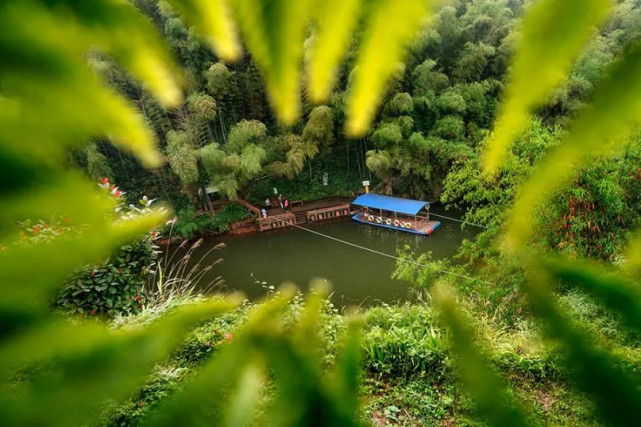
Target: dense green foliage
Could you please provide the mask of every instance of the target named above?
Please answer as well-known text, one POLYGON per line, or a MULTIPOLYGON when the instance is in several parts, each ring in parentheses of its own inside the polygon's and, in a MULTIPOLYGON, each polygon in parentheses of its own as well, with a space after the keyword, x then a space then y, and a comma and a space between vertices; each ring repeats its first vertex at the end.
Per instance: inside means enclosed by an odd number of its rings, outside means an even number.
POLYGON ((637 1, 540 0, 535 3, 507 0, 448 1, 423 25, 429 4, 418 0, 298 2, 103 0, 93 2, 23 0, 0 4, 1 52, 9 65, 2 70, 0 137, 3 222, 0 264, 1 281, 0 418, 9 425, 75 425, 95 422, 100 410, 107 424, 321 425, 410 424, 526 426, 533 425, 634 425, 641 417, 638 352, 641 311, 638 276, 641 259, 638 120, 641 65, 641 8, 637 1), (381 191, 433 198, 467 210, 465 218, 487 228, 472 242, 463 243, 456 263, 402 250, 394 277, 409 280, 425 303, 367 309, 362 319, 338 316, 321 290, 303 298, 287 287, 260 304, 242 303, 236 298, 174 298, 160 276, 152 303, 140 308, 141 287, 153 262, 148 241, 130 243, 165 220, 165 212, 147 210, 114 216, 115 203, 69 167, 74 163, 95 178, 113 174, 134 199, 145 192, 169 202, 183 216, 173 225, 182 235, 223 230, 247 212, 231 205, 215 213, 209 195, 260 200, 275 186, 301 198, 348 193, 372 172, 381 191), (143 311, 113 326, 93 319, 72 322, 51 308, 52 298, 67 279, 60 304, 69 311, 96 314, 143 311), (186 100, 180 101, 180 79, 155 29, 164 34, 185 72, 186 100), (68 218, 74 229, 55 222, 23 220, 24 218, 68 218), (317 182, 329 170, 336 179, 326 188, 317 182), (236 25, 250 54, 241 58, 236 25), (298 96, 301 83, 308 85, 308 96, 298 96), (163 155, 154 150, 154 133, 163 155), (160 167, 147 173, 140 165, 160 167), (413 39, 405 59, 403 46, 413 39))
POLYGON ((152 244, 148 239, 121 246, 116 254, 99 266, 88 266, 72 275, 56 299, 56 306, 68 313, 83 316, 107 316, 112 317, 117 314, 135 313, 140 311, 143 305, 149 301, 147 277, 155 264, 157 256, 152 244))
MULTIPOLYGON (((380 113, 376 115, 370 133, 358 140, 346 139, 343 132, 346 115, 346 101, 352 86, 353 71, 343 66, 335 78, 336 85, 326 105, 316 107, 303 102, 301 119, 288 129, 281 128, 265 104, 268 96, 257 66, 250 55, 234 63, 220 62, 207 48, 205 42, 167 5, 144 0, 138 2, 143 11, 151 15, 193 77, 189 95, 182 108, 164 111, 153 105, 144 90, 118 72, 115 64, 106 65, 110 80, 138 102, 166 152, 171 168, 161 172, 162 178, 145 173, 134 163, 122 164, 122 154, 105 148, 107 164, 127 191, 143 192, 171 202, 179 210, 185 208, 174 179, 165 175, 175 173, 195 209, 206 207, 206 201, 196 195, 198 189, 211 184, 224 197, 247 197, 257 203, 269 195, 273 186, 295 199, 313 199, 359 191, 361 180, 375 178, 379 190, 434 200, 440 196, 445 178, 452 164, 475 159, 495 117, 500 94, 504 87, 507 69, 516 41, 515 28, 523 12, 521 1, 450 1, 438 11, 430 25, 419 32, 403 64, 396 69, 383 98, 380 113), (328 188, 322 186, 323 172, 335 177, 328 188), (292 178, 299 183, 292 187, 289 182, 292 178)), ((555 89, 552 97, 539 103, 539 114, 545 127, 564 123, 587 102, 606 66, 639 31, 638 8, 632 0, 617 6, 606 26, 592 38, 570 71, 570 78, 555 89)), ((94 154, 89 169, 98 168, 94 154)), ((347 54, 348 61, 354 56, 351 50, 347 54)))
POLYGON ((220 234, 229 231, 232 223, 241 221, 248 216, 248 212, 246 208, 237 204, 229 204, 214 213, 205 213, 197 214, 192 207, 180 211, 176 220, 165 227, 164 234, 169 238, 188 239, 196 236, 200 236, 210 234, 220 234))

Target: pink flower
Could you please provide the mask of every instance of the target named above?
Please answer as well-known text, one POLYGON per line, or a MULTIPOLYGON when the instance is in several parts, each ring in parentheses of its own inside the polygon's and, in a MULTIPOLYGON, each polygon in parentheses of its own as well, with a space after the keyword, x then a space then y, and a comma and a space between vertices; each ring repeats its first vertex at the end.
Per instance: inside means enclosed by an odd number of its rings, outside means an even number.
POLYGON ((225 339, 230 340, 232 340, 233 336, 231 333, 227 333, 224 335, 225 339))
POLYGON ((212 342, 208 341, 205 343, 206 347, 211 347, 211 343, 212 342))
POLYGON ((91 316, 94 316, 96 314, 96 310, 94 309, 92 309, 91 312, 91 316))

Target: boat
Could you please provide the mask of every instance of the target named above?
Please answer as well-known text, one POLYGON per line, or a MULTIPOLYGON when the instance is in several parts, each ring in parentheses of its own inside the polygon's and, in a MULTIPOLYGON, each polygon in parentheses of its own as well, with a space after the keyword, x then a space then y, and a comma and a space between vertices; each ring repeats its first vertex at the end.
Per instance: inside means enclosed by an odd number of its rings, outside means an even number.
POLYGON ((442 224, 438 221, 432 221, 429 214, 430 204, 429 202, 389 196, 373 193, 367 193, 359 196, 352 201, 352 205, 356 207, 357 212, 351 219, 360 223, 422 235, 430 235, 442 224))

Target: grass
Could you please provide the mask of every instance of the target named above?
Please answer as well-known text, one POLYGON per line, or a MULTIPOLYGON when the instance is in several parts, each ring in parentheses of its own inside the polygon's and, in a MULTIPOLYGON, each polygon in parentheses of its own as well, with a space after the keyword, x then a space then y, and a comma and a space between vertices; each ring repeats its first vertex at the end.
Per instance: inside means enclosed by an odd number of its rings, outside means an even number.
MULTIPOLYGON (((455 360, 448 348, 448 337, 432 307, 422 304, 406 304, 370 308, 362 312, 364 326, 361 395, 363 404, 361 417, 375 426, 481 426, 485 425, 477 416, 474 402, 461 388, 454 367, 455 360)), ((525 412, 535 425, 596 425, 592 403, 574 390, 564 374, 564 368, 555 349, 544 345, 538 333, 538 326, 524 319, 513 328, 497 327, 494 320, 480 312, 476 318, 476 336, 493 368, 500 374, 510 395, 525 408, 525 412)), ((104 425, 136 425, 147 412, 175 390, 189 377, 196 374, 205 360, 221 348, 243 323, 249 314, 261 305, 246 301, 240 308, 196 328, 168 360, 157 368, 146 384, 125 404, 106 408, 104 425)), ((325 366, 332 366, 337 350, 337 338, 345 326, 345 318, 328 304, 322 314, 320 335, 323 343, 325 366)), ((198 297, 183 295, 160 307, 119 321, 115 327, 125 327, 147 322, 198 297)), ((577 295, 569 294, 563 302, 595 320, 594 333, 609 323, 608 318, 577 295)), ((641 361, 637 348, 629 346, 625 335, 614 335, 605 337, 637 362, 641 361)), ((290 305, 285 327, 300 314, 303 302, 299 296, 290 305)), ((273 390, 267 387, 266 402, 273 390)))

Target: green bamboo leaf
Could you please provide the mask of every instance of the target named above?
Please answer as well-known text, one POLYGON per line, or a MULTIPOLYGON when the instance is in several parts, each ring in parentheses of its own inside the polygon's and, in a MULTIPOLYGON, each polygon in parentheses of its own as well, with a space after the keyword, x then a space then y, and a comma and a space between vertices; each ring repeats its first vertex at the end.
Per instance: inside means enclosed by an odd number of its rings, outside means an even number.
POLYGON ((82 25, 89 27, 92 23, 80 21, 90 19, 93 12, 75 2, 71 11, 66 7, 55 8, 56 14, 28 2, 23 3, 12 2, 0 12, 0 23, 5 29, 4 36, 0 36, 0 45, 9 62, 3 72, 5 95, 11 100, 2 102, 14 104, 12 109, 0 113, 1 141, 18 148, 25 135, 18 135, 18 129, 29 128, 35 150, 33 154, 48 155, 62 151, 66 145, 85 143, 91 136, 112 136, 116 141, 140 157, 145 164, 151 166, 159 165, 161 160, 155 149, 154 137, 140 113, 123 98, 98 80, 87 67, 84 58, 90 48, 101 47, 114 53, 118 50, 128 52, 132 43, 145 51, 146 59, 128 57, 138 65, 149 59, 151 65, 137 66, 143 78, 154 79, 159 76, 154 84, 160 96, 171 103, 171 99, 178 92, 176 84, 166 81, 172 69, 160 42, 149 42, 154 37, 136 36, 136 25, 144 21, 131 6, 126 6, 127 14, 115 13, 93 23, 98 31, 89 32, 82 25), (32 16, 34 26, 41 28, 56 28, 56 31, 29 31, 30 26, 20 25, 23 16, 32 16), (68 25, 60 26, 58 13, 69 19, 68 25), (113 38, 105 28, 111 28, 112 23, 118 36, 113 38), (130 35, 120 26, 126 24, 126 28, 133 27, 130 35), (111 21, 123 16, 123 23, 111 21), (136 18, 131 22, 127 21, 130 15, 136 18), (14 46, 14 40, 19 40, 18 46, 14 46))
POLYGON ((282 123, 290 125, 299 117, 299 80, 301 68, 305 31, 308 21, 310 0, 299 0, 295 2, 284 0, 238 0, 232 3, 238 23, 248 48, 262 72, 265 79, 271 103, 282 123))
POLYGON ((264 368, 255 362, 249 364, 244 370, 240 377, 238 386, 231 396, 230 402, 226 405, 225 418, 221 424, 228 427, 247 426, 253 425, 252 420, 259 402, 266 380, 264 368))
MULTIPOLYGON (((274 403, 271 422, 275 426, 321 425, 344 426, 358 426, 351 412, 348 416, 342 409, 346 402, 338 402, 338 396, 333 395, 333 389, 325 385, 322 376, 322 371, 317 358, 310 357, 309 352, 303 351, 288 338, 266 340, 263 344, 263 353, 273 371, 279 393, 279 399, 274 403)), ((347 401, 352 401, 355 397, 351 396, 347 401)))
MULTIPOLYGON (((68 276, 80 266, 99 262, 109 256, 113 248, 121 245, 160 225, 166 218, 166 213, 160 211, 127 221, 122 221, 116 224, 102 217, 96 217, 95 222, 88 226, 80 234, 73 236, 64 236, 47 243, 12 248, 0 256, 0 289, 3 293, 3 297, 0 301, 0 312, 13 312, 17 306, 29 311, 45 309, 49 304, 52 291, 60 286, 68 276), (88 238, 98 234, 101 238, 88 238), (33 268, 34 264, 40 268, 33 268), (20 287, 14 284, 21 283, 20 287)), ((74 205, 81 206, 84 201, 75 200, 74 205)))
POLYGON ((493 175, 497 172, 515 136, 521 131, 528 121, 530 112, 545 101, 557 86, 565 80, 572 64, 590 37, 604 20, 613 3, 608 0, 540 0, 532 6, 525 16, 520 33, 515 57, 512 63, 504 100, 500 108, 494 131, 490 137, 484 159, 486 173, 493 175))
POLYGON ((218 56, 228 61, 234 61, 240 56, 241 52, 240 46, 236 32, 236 27, 233 21, 231 8, 227 0, 168 0, 169 3, 190 23, 205 37, 218 56))
POLYGON ((613 153, 626 136, 641 121, 641 99, 638 95, 641 91, 641 43, 636 43, 624 52, 623 56, 608 68, 606 76, 596 89, 592 103, 584 109, 580 115, 570 127, 568 134, 561 142, 535 169, 528 180, 521 188, 510 216, 508 229, 505 240, 506 248, 514 250, 526 243, 532 232, 532 219, 537 206, 542 203, 557 189, 568 180, 575 168, 590 157, 613 153))
MULTIPOLYGON (((167 47, 149 20, 144 17, 131 3, 108 0, 96 0, 91 2, 91 7, 85 2, 65 2, 73 11, 78 19, 78 24, 80 28, 76 29, 79 37, 83 34, 93 34, 96 38, 93 46, 87 46, 101 48, 111 54, 150 90, 164 106, 176 106, 180 104, 182 97, 179 83, 176 77, 180 73, 170 57, 167 47)), ((71 30, 68 19, 65 26, 67 31, 71 30)), ((57 22, 64 17, 51 16, 57 22)), ((85 44, 92 43, 84 37, 85 44)))
POLYGON ((637 231, 633 236, 629 242, 626 251, 626 261, 625 268, 629 271, 635 273, 639 272, 641 269, 641 231, 637 231))
POLYGON ((552 276, 588 292, 599 299, 611 310, 621 314, 625 323, 628 328, 641 332, 641 293, 634 284, 614 275, 604 275, 600 269, 585 262, 578 262, 565 259, 550 258, 543 260, 543 265, 552 276))
POLYGON ((386 83, 396 70, 399 62, 403 59, 405 48, 416 34, 421 24, 426 18, 434 1, 418 0, 376 0, 369 3, 369 10, 365 20, 366 29, 361 42, 354 72, 355 74, 354 85, 347 104, 347 120, 346 129, 348 135, 356 137, 361 136, 367 131, 384 94, 386 83))
MULTIPOLYGON (((196 425, 216 425, 212 419, 214 415, 224 413, 224 393, 231 388, 242 374, 244 367, 251 362, 254 352, 244 343, 232 343, 219 351, 219 352, 203 369, 198 376, 186 384, 183 390, 165 400, 158 409, 143 421, 143 425, 155 426, 196 425), (203 396, 211 396, 207 399, 203 399, 203 396)), ((234 338, 238 339, 238 333, 234 338)))
POLYGON ((306 354, 311 358, 315 358, 319 355, 317 352, 320 346, 318 334, 319 322, 319 318, 323 304, 329 292, 330 287, 323 279, 318 279, 311 283, 310 290, 306 297, 304 307, 299 320, 294 327, 292 338, 299 351, 306 354))
MULTIPOLYGON (((108 0, 96 0, 91 3, 91 8, 86 2, 66 1, 56 1, 40 6, 33 2, 29 2, 13 5, 2 15, 8 20, 15 16, 27 16, 37 21, 40 28, 58 28, 50 41, 58 44, 61 51, 68 52, 73 49, 82 53, 95 48, 101 49, 113 55, 136 77, 140 79, 165 105, 177 105, 181 99, 181 92, 176 77, 179 73, 170 57, 166 46, 150 22, 129 2, 119 2, 108 0), (65 26, 61 27, 58 22, 66 22, 65 26)), ((52 32, 41 32, 30 37, 48 38, 52 36, 52 32)), ((8 22, 10 27, 19 26, 18 22, 8 22)))
POLYGON ((361 360, 362 330, 363 322, 361 318, 355 317, 351 317, 348 321, 347 329, 342 339, 341 353, 337 361, 330 389, 330 396, 333 396, 335 402, 338 410, 342 413, 345 420, 356 419, 357 412, 359 404, 359 379, 361 375, 361 360))
POLYGON ((261 305, 259 309, 250 313, 242 329, 234 334, 232 341, 223 347, 217 355, 208 362, 198 376, 186 384, 183 390, 171 397, 145 421, 145 425, 162 426, 173 426, 178 424, 189 425, 208 425, 212 423, 212 414, 221 413, 224 402, 222 395, 203 401, 202 396, 214 393, 221 393, 232 388, 248 364, 256 363, 257 351, 265 340, 281 343, 282 326, 280 315, 296 291, 291 287, 281 288, 280 293, 270 300, 261 305))
MULTIPOLYGON (((30 192, 16 192, 0 200, 0 208, 8 221, 15 223, 26 218, 39 219, 47 219, 51 217, 51 213, 55 212, 58 217, 67 218, 75 224, 94 224, 103 222, 106 215, 113 211, 115 204, 113 198, 108 196, 93 183, 87 181, 79 173, 69 172, 60 175, 56 169, 49 169, 41 166, 45 173, 37 182, 38 188, 30 192), (95 209, 90 210, 86 208, 89 202, 95 209)), ((5 230, 5 239, 10 240, 5 230)), ((37 165, 32 163, 32 168, 37 165)))
MULTIPOLYGON (((21 387, 17 395, 0 397, 0 417, 10 425, 73 425, 90 421, 107 398, 118 400, 126 397, 145 380, 150 369, 157 363, 166 358, 189 330, 199 323, 230 308, 230 303, 216 300, 184 307, 146 328, 129 331, 102 333, 102 339, 97 339, 89 334, 96 333, 95 327, 70 329, 63 326, 56 334, 48 337, 41 345, 52 344, 55 348, 55 362, 51 368, 56 375, 37 375, 21 387), (55 344, 56 340, 63 343, 70 339, 77 344, 69 348, 62 344, 55 344), (82 338, 87 339, 87 344, 82 345, 82 338), (82 335, 69 337, 69 333, 82 335)), ((37 355, 38 350, 31 349, 37 355)))
POLYGON ((360 12, 362 5, 362 0, 328 0, 326 1, 317 1, 315 5, 317 25, 308 59, 309 87, 309 93, 313 102, 321 103, 326 101, 334 85, 337 71, 340 61, 349 45, 351 36, 360 16, 360 12))
POLYGON ((641 414, 641 395, 639 382, 635 379, 636 373, 622 367, 628 364, 623 360, 596 347, 586 331, 566 316, 560 309, 553 296, 539 274, 533 274, 528 289, 528 297, 534 313, 544 322, 546 334, 560 345, 565 357, 569 374, 578 388, 589 395, 596 404, 601 418, 609 425, 622 427, 636 424, 641 414))
POLYGON ((472 324, 471 320, 466 318, 457 308, 456 298, 452 290, 445 285, 440 284, 433 290, 433 296, 441 315, 451 334, 451 343, 454 351, 458 356, 457 366, 466 390, 471 393, 479 409, 492 425, 509 427, 528 426, 529 424, 524 416, 511 400, 505 390, 504 386, 492 371, 481 352, 473 342, 473 334, 468 325, 472 324))

